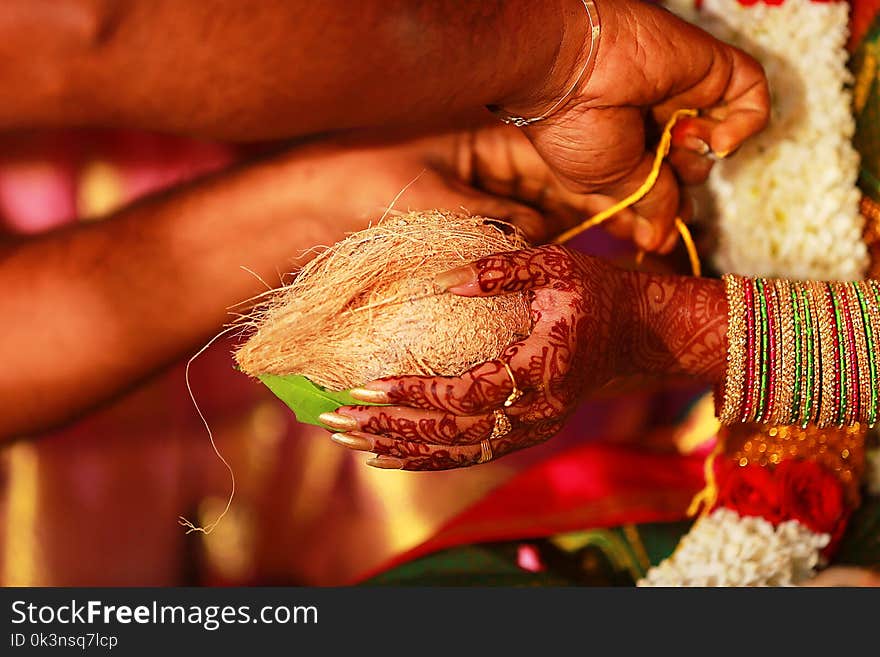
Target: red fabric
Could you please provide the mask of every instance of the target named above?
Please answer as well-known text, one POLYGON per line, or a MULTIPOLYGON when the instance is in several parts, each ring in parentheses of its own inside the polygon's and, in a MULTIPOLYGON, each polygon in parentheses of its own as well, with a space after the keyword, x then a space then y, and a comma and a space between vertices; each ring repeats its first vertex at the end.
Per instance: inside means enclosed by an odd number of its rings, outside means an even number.
POLYGON ((565 452, 523 472, 450 521, 429 540, 360 577, 360 581, 401 564, 443 549, 471 543, 541 537, 572 531, 632 523, 677 521, 686 518, 685 511, 692 498, 703 486, 703 455, 681 456, 677 454, 649 452, 639 447, 591 443, 565 452))

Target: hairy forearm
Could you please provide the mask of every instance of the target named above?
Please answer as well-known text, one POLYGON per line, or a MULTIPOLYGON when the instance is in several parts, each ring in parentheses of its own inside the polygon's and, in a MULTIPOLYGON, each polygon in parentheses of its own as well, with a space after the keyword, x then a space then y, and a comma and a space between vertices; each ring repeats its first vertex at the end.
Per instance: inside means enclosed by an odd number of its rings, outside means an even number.
POLYGON ((720 381, 724 375, 727 355, 727 303, 723 283, 716 279, 673 276, 636 272, 625 272, 621 280, 621 295, 623 310, 619 313, 620 369, 622 374, 682 375, 713 383, 720 381))
POLYGON ((7 81, 0 85, 0 127, 81 123, 119 124, 245 140, 293 136, 347 128, 466 115, 489 103, 515 107, 559 93, 575 65, 587 31, 582 4, 574 0, 484 0, 464 2, 449 0, 369 0, 357 2, 315 2, 303 0, 265 0, 244 3, 239 0, 131 0, 120 2, 93 0, 63 0, 47 10, 42 4, 12 0, 18 11, 0 24, 0 49, 6 57, 0 73, 7 81), (35 55, 32 36, 36 27, 50 47, 35 55))
POLYGON ((318 163, 304 156, 283 159, 224 174, 173 193, 149 199, 97 224, 82 225, 4 247, 0 253, 0 317, 4 317, 5 335, 0 347, 0 438, 43 430, 73 418, 89 408, 121 392, 153 372, 194 350, 231 318, 227 308, 266 289, 244 266, 270 283, 278 284, 279 274, 305 262, 296 258, 316 244, 331 243, 366 221, 321 200, 315 173, 318 163))

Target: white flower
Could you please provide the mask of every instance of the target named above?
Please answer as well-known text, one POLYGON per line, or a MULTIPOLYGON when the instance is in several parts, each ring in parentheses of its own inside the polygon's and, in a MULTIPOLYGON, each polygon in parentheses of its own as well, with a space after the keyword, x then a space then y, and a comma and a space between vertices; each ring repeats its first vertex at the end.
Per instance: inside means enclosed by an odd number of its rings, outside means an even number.
POLYGON ((719 270, 748 275, 849 280, 863 278, 868 264, 868 252, 862 238, 864 220, 858 211, 858 156, 850 141, 855 129, 848 86, 852 80, 847 68, 848 2, 816 3, 809 0, 788 0, 778 7, 761 4, 745 7, 736 0, 704 0, 700 12, 693 12, 693 0, 675 0, 670 7, 718 37, 746 50, 761 62, 767 74, 772 98, 771 123, 764 132, 746 142, 734 157, 717 163, 705 188, 698 195, 698 219, 710 222, 718 237, 718 247, 712 258, 719 270))
POLYGON ((651 570, 638 582, 638 586, 689 586, 712 587, 739 586, 788 586, 797 585, 812 577, 820 561, 820 552, 830 541, 829 534, 816 534, 797 521, 791 519, 776 526, 761 517, 741 517, 733 510, 720 508, 697 522, 682 539, 673 555, 651 570))
MULTIPOLYGON (((858 211, 858 156, 850 141, 855 129, 847 86, 852 80, 847 67, 848 3, 816 3, 811 0, 786 0, 781 6, 757 5, 745 7, 736 0, 703 0, 700 12, 694 10, 694 0, 671 0, 667 5, 682 16, 756 57, 766 69, 772 98, 771 123, 764 132, 745 143, 736 156, 716 164, 707 184, 696 191, 697 218, 710 223, 718 236, 718 247, 712 258, 719 269, 746 275, 849 280, 862 278, 869 262, 863 237, 864 220, 858 211)), ((794 586, 813 576, 820 550, 828 544, 830 536, 815 534, 794 520, 775 526, 761 518, 741 518, 732 510, 720 509, 696 523, 674 554, 640 580, 639 586, 794 586)), ((874 489, 880 494, 880 452, 868 457, 868 469, 876 474, 874 489)))

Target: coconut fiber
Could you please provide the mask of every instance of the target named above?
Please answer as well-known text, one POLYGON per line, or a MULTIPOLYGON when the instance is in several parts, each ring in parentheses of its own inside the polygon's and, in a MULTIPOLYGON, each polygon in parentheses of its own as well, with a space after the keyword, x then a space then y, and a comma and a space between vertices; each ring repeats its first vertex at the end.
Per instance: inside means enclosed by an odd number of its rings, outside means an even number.
POLYGON ((525 337, 532 328, 527 294, 469 298, 438 292, 432 280, 436 274, 493 253, 526 248, 527 244, 516 230, 481 217, 438 211, 390 215, 375 225, 355 233, 318 255, 300 271, 292 283, 274 290, 247 320, 253 331, 234 356, 240 368, 247 374, 301 375, 330 390, 346 390, 380 377, 407 374, 457 376, 476 364, 499 357, 508 345, 525 337))

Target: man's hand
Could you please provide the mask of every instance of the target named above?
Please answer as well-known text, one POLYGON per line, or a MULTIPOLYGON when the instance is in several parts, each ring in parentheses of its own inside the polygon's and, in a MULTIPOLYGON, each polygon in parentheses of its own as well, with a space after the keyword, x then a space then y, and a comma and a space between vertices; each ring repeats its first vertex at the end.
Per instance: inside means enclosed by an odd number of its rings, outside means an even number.
MULTIPOLYGON (((680 122, 675 131, 674 147, 653 189, 632 210, 617 216, 618 230, 633 233, 640 247, 653 251, 669 243, 674 217, 683 210, 678 182, 696 183, 706 179, 713 163, 710 152, 721 158, 737 149, 744 140, 761 130, 769 119, 769 93, 762 67, 743 51, 723 43, 663 9, 639 0, 599 0, 597 4, 602 26, 597 59, 591 75, 563 108, 525 130, 541 155, 571 191, 607 196, 607 205, 630 194, 646 180, 653 158, 648 133, 662 125, 676 108, 701 109, 701 117, 680 122)), ((553 105, 553 95, 512 108, 518 115, 531 116, 553 105)), ((577 57, 568 56, 573 64, 563 68, 568 72, 555 84, 556 94, 563 94, 581 68, 577 57)))

